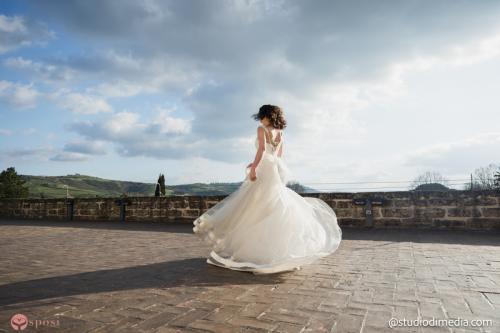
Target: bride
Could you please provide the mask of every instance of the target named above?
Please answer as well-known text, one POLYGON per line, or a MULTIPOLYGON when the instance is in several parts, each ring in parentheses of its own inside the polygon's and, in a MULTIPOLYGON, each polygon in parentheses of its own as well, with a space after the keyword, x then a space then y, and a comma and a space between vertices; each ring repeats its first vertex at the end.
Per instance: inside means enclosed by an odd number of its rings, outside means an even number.
POLYGON ((342 232, 338 224, 336 215, 332 208, 321 199, 301 196, 286 186, 290 171, 282 160, 284 137, 283 133, 286 123, 281 108, 273 105, 264 105, 252 117, 262 123, 258 126, 255 144, 257 149, 254 161, 247 166, 245 179, 238 189, 213 206, 195 220, 193 230, 197 235, 212 247, 206 263, 234 270, 253 272, 255 274, 266 274, 300 269, 302 265, 309 264, 336 251, 342 238, 342 232))

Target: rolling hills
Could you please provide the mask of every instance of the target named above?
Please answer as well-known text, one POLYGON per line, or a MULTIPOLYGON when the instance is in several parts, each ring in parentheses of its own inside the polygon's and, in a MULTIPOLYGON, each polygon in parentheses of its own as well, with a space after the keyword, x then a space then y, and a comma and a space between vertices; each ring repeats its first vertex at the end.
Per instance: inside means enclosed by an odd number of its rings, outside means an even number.
MULTIPOLYGON (((129 181, 111 180, 87 175, 75 174, 74 175, 58 176, 46 176, 20 175, 28 187, 31 198, 57 198, 66 196, 66 185, 68 188, 70 197, 118 197, 125 193, 128 196, 154 196, 156 184, 152 183, 133 182, 129 181)), ((175 185, 170 185, 166 184, 166 195, 225 195, 233 192, 241 185, 241 181, 236 183, 198 183, 175 185)), ((306 188, 309 193, 312 189, 306 188)))

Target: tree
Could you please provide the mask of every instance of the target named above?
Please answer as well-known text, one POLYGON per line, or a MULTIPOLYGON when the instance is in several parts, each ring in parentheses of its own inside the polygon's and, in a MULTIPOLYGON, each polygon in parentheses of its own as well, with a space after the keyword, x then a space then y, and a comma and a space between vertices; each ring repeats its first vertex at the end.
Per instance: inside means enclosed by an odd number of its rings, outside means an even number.
MULTIPOLYGON (((500 171, 500 165, 495 164, 491 162, 489 165, 475 169, 473 177, 472 186, 473 190, 488 190, 495 189, 495 173, 500 171)), ((471 184, 469 184, 467 189, 471 189, 471 184)))
POLYGON ((155 189, 155 196, 165 196, 166 192, 165 191, 165 179, 163 174, 160 174, 158 178, 157 183, 155 189))
POLYGON ((166 193, 165 182, 165 178, 163 174, 161 174, 160 177, 160 182, 159 180, 161 192, 164 197, 166 193))
POLYGON ((498 170, 494 176, 494 186, 496 190, 500 190, 500 169, 499 172, 498 170))
POLYGON ((448 189, 449 181, 439 173, 437 172, 426 171, 426 172, 416 177, 413 182, 410 186, 410 190, 439 190, 448 189))
POLYGON ((161 192, 160 189, 160 185, 158 181, 155 187, 155 197, 159 197, 161 192))
POLYGON ((24 186, 26 182, 17 174, 14 167, 10 167, 0 173, 0 198, 27 198, 29 194, 29 190, 28 187, 24 186))
POLYGON ((303 193, 307 190, 306 189, 304 186, 297 182, 289 182, 285 185, 288 187, 298 193, 303 193))

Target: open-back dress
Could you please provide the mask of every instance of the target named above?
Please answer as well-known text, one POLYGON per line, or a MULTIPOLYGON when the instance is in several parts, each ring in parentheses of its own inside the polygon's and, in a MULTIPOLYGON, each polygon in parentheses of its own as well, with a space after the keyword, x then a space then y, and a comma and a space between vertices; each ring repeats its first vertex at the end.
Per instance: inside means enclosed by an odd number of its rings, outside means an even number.
MULTIPOLYGON (((334 210, 325 202, 319 198, 303 197, 286 185, 291 173, 278 152, 284 141, 283 130, 275 128, 268 129, 262 125, 258 125, 264 129, 265 139, 265 150, 256 170, 256 180, 252 181, 249 177, 249 167, 246 171, 246 177, 240 187, 210 208, 195 220, 193 231, 211 247, 206 263, 234 270, 249 271, 255 274, 267 274, 298 269, 303 265, 309 264, 336 251, 340 244, 342 235, 334 210)), ((256 149, 260 145, 256 137, 255 143, 256 149)))

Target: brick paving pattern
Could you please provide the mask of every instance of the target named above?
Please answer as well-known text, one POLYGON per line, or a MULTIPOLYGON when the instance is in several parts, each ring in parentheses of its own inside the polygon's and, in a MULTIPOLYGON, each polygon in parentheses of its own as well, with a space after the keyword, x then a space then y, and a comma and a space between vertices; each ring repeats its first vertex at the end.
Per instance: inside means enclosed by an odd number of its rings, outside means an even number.
POLYGON ((45 325, 25 328, 27 332, 327 332, 500 332, 500 234, 496 232, 395 229, 343 229, 343 241, 335 253, 297 271, 267 275, 261 275, 224 269, 205 263, 209 248, 192 233, 192 225, 158 224, 153 223, 17 221, 1 220, 0 225, 0 332, 13 332, 9 320, 17 312, 26 315, 32 324, 37 320, 45 320, 45 325), (413 320, 418 316, 429 319, 492 319, 492 326, 474 327, 388 327, 389 318, 413 320))

